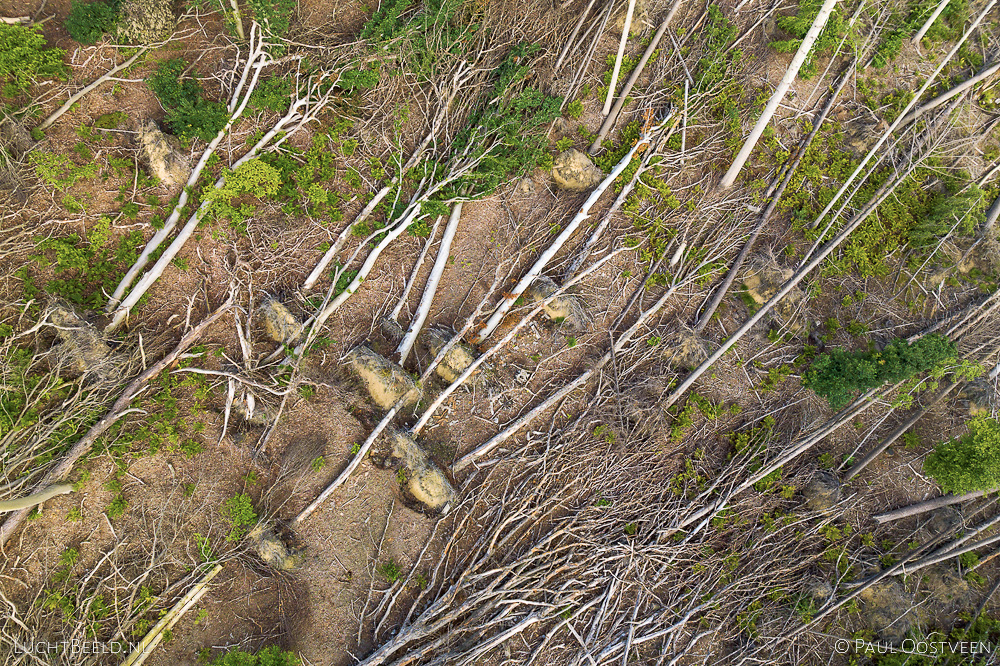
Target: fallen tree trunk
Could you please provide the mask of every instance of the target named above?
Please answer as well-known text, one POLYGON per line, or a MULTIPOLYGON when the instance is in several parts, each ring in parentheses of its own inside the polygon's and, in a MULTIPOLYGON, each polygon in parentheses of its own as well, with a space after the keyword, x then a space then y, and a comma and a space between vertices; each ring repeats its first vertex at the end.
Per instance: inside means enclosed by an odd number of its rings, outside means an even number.
POLYGON ((946 396, 960 384, 952 382, 948 384, 927 406, 917 410, 913 415, 891 433, 877 446, 854 465, 844 474, 843 481, 848 481, 858 474, 914 425, 936 405, 940 403, 946 396))
POLYGON ((476 344, 481 343, 497 328, 506 314, 520 296, 542 272, 546 266, 580 225, 590 217, 590 211, 607 189, 629 165, 636 152, 650 144, 655 133, 665 125, 672 115, 671 111, 652 128, 642 134, 636 143, 620 161, 608 176, 595 188, 574 217, 560 234, 535 262, 518 283, 506 295, 474 340, 476 344))
POLYGON ((212 580, 223 568, 222 564, 217 564, 204 575, 160 620, 147 634, 123 662, 121 666, 141 666, 163 638, 164 633, 171 630, 187 611, 197 603, 208 590, 208 585, 212 580))
POLYGON ((921 115, 939 106, 955 96, 960 94, 984 80, 992 76, 998 71, 1000 71, 1000 62, 996 62, 965 81, 927 102, 927 103, 912 111, 903 118, 900 124, 905 125, 913 121, 921 115))
POLYGON ((825 0, 784 75, 757 122, 728 170, 719 183, 720 189, 725 190, 731 187, 763 133, 805 61, 820 32, 826 24, 838 0, 825 0))
MULTIPOLYGON (((251 37, 252 43, 256 38, 256 46, 248 56, 240 82, 229 104, 230 119, 207 146, 192 171, 170 215, 147 243, 137 259, 124 275, 109 298, 105 311, 110 313, 118 309, 126 292, 149 262, 152 256, 177 226, 182 212, 189 200, 191 190, 197 183, 209 160, 225 137, 236 120, 242 112, 252 93, 261 70, 255 66, 259 61, 262 65, 267 61, 268 55, 264 48, 263 39, 257 33, 259 28, 255 23, 251 37), (241 103, 237 97, 242 90, 247 76, 252 70, 253 76, 250 87, 241 103)), ((285 118, 291 117, 296 111, 294 103, 285 118)), ((249 156, 254 153, 256 149, 251 149, 249 156)), ((143 291, 149 287, 150 281, 143 291)), ((283 119, 277 124, 282 125, 283 119)), ((219 183, 225 182, 220 178, 219 183)))
POLYGON ((616 87, 626 44, 629 36, 636 0, 628 0, 622 33, 620 40, 617 54, 613 68, 604 106, 602 110, 602 115, 607 116, 610 112, 612 101, 616 87))
POLYGON ((454 204, 433 267, 425 285, 423 293, 416 312, 405 336, 396 349, 399 364, 404 364, 428 315, 438 284, 450 257, 451 245, 457 230, 461 215, 463 204, 461 201, 454 204))
MULTIPOLYGON (((617 100, 605 119, 588 151, 589 155, 594 155, 600 150, 601 144, 617 120, 626 99, 657 47, 683 0, 675 0, 667 15, 661 23, 638 63, 624 85, 617 100)), ((609 87, 609 96, 612 91, 609 87)))
POLYGON ((936 509, 976 499, 984 496, 992 491, 977 491, 957 496, 950 494, 940 497, 927 500, 872 516, 875 521, 882 524, 932 511, 936 509))
POLYGON ((688 376, 664 401, 663 409, 669 408, 713 365, 734 345, 770 312, 784 296, 788 294, 828 256, 842 244, 877 208, 883 201, 891 195, 895 185, 902 181, 916 168, 917 164, 912 162, 893 178, 887 181, 874 196, 837 235, 818 251, 814 257, 799 268, 777 291, 769 300, 765 303, 704 362, 693 371, 688 376))
POLYGON ((912 44, 919 45, 920 42, 930 28, 950 2, 950 0, 942 0, 922 26, 911 40, 912 44))
POLYGON ((740 253, 734 261, 722 283, 715 292, 711 301, 699 317, 694 327, 695 333, 701 333, 725 297, 761 232, 769 220, 806 152, 819 131, 840 93, 852 75, 857 63, 855 58, 842 75, 840 81, 830 96, 816 121, 812 130, 806 139, 800 146, 795 157, 787 169, 779 186, 774 192, 768 205, 761 215, 760 220, 746 241, 740 253))
POLYGON ((60 117, 64 114, 80 99, 90 92, 95 89, 108 80, 120 71, 129 67, 140 57, 144 55, 151 47, 142 47, 131 57, 122 63, 116 66, 103 75, 92 82, 76 93, 70 96, 65 103, 41 122, 35 129, 40 130, 44 130, 48 128, 60 117))

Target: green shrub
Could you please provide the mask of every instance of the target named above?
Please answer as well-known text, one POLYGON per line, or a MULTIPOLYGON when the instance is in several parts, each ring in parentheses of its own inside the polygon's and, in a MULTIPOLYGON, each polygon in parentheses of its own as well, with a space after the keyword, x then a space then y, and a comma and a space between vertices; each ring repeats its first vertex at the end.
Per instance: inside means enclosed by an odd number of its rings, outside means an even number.
POLYGON ((912 246, 918 248, 930 247, 938 244, 940 238, 951 232, 953 228, 963 235, 971 235, 978 224, 984 218, 984 210, 988 202, 984 190, 973 184, 953 196, 941 196, 933 199, 926 214, 920 217, 909 233, 908 243, 912 246))
POLYGON ((887 32, 876 49, 872 57, 872 66, 878 69, 882 69, 889 63, 895 60, 901 51, 905 34, 899 29, 895 29, 887 32))
POLYGON ((282 112, 286 110, 290 103, 291 84, 288 80, 273 76, 260 82, 248 101, 248 107, 252 109, 282 112))
POLYGON ((59 49, 46 49, 46 41, 39 26, 29 26, 0 24, 0 84, 3 84, 4 93, 12 95, 25 91, 36 79, 65 77, 66 69, 63 60, 66 51, 59 49))
POLYGON ((991 490, 1000 487, 1000 424, 997 420, 986 417, 977 417, 968 422, 968 434, 936 445, 924 464, 924 471, 937 481, 944 491, 960 494, 976 491, 991 490))
POLYGON ((399 22, 399 16, 408 6, 412 4, 412 0, 391 0, 380 3, 379 8, 363 27, 359 36, 361 40, 385 41, 390 39, 398 34, 402 27, 399 22))
POLYGON ((257 523, 258 517, 253 507, 251 497, 243 492, 228 499, 223 506, 222 511, 223 516, 230 525, 230 532, 225 539, 230 542, 240 541, 247 532, 247 527, 257 523))
POLYGON ((117 3, 110 4, 102 0, 86 3, 73 0, 69 14, 63 24, 71 38, 85 45, 90 45, 95 43, 106 33, 112 29, 117 18, 117 3))
MULTIPOLYGON (((847 36, 844 48, 849 50, 853 44, 848 34, 850 26, 846 18, 838 10, 834 10, 813 45, 799 73, 801 78, 808 79, 819 70, 814 59, 818 56, 832 53, 840 44, 841 40, 847 36)), ((791 53, 797 51, 803 39, 817 16, 822 5, 822 0, 801 0, 795 14, 788 16, 778 16, 777 21, 778 28, 792 35, 793 39, 773 42, 769 44, 778 51, 784 53, 791 53)))
MULTIPOLYGON (((290 26, 292 13, 296 6, 296 0, 247 0, 247 5, 251 8, 256 19, 263 26, 266 33, 273 36, 282 37, 287 33, 290 26)), ((275 51, 284 49, 278 47, 275 51)))
POLYGON ((212 140, 225 125, 229 117, 226 105, 203 98, 201 84, 195 79, 181 77, 187 65, 183 59, 171 59, 160 64, 149 81, 150 88, 154 91, 167 114, 166 124, 174 134, 183 138, 197 137, 207 142, 212 140))
POLYGON ((294 653, 284 651, 276 646, 270 646, 255 653, 251 653, 238 650, 223 655, 211 662, 210 666, 300 666, 301 662, 294 653))
POLYGON ((110 242, 110 218, 102 217, 91 228, 82 240, 76 233, 60 239, 51 237, 40 240, 36 246, 37 254, 31 257, 39 264, 53 266, 54 278, 44 284, 45 291, 63 297, 71 302, 88 308, 99 309, 107 303, 107 296, 118 283, 127 266, 131 265, 138 255, 138 249, 142 242, 142 231, 135 230, 121 237, 116 246, 110 242))
POLYGON ((889 343, 882 352, 849 352, 839 348, 818 356, 803 377, 803 385, 825 398, 833 409, 839 409, 849 403, 860 393, 888 382, 898 382, 930 369, 947 359, 955 356, 955 344, 944 336, 931 334, 909 344, 903 339, 896 339, 889 343))

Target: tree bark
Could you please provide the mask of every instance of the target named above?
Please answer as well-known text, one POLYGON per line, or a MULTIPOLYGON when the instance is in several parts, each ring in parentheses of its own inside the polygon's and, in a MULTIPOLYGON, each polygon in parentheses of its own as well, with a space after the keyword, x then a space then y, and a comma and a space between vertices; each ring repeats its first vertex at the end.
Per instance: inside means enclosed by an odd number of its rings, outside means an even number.
POLYGON ((610 112, 612 101, 616 87, 625 48, 630 31, 636 0, 628 0, 628 4, 616 59, 613 68, 611 78, 602 112, 602 115, 607 116, 610 112))
POLYGON ((950 0, 941 0, 941 1, 934 11, 924 24, 916 34, 911 41, 914 45, 918 45, 931 26, 947 6, 950 0))
POLYGON ((940 508, 982 497, 991 491, 977 491, 957 496, 951 494, 913 504, 873 516, 874 520, 881 524, 917 515, 940 508))

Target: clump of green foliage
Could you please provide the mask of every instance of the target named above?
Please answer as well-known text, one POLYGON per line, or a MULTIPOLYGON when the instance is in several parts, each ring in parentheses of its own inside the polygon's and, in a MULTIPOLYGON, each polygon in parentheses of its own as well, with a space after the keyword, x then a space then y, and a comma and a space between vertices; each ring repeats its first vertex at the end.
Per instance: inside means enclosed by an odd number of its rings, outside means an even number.
POLYGON ((230 531, 226 538, 228 542, 240 541, 247 532, 247 528, 257 522, 258 517, 254 509, 250 496, 244 493, 240 493, 226 500, 222 509, 223 516, 230 525, 230 531))
POLYGON ((898 28, 886 31, 872 56, 872 66, 878 69, 882 69, 897 57, 901 51, 905 34, 903 30, 898 28))
POLYGON ((46 78, 63 78, 67 72, 64 62, 65 50, 55 48, 47 49, 45 39, 41 32, 40 26, 29 26, 0 24, 0 82, 4 96, 13 96, 26 91, 35 80, 46 78))
MULTIPOLYGON (((400 66, 410 76, 414 76, 420 81, 431 80, 439 67, 455 57, 465 57, 468 44, 468 37, 478 29, 477 25, 470 23, 460 11, 465 4, 462 0, 427 0, 421 4, 423 8, 408 21, 401 21, 400 16, 412 4, 412 0, 394 0, 381 3, 379 9, 361 30, 360 38, 368 40, 382 52, 391 51, 401 54, 400 66)), ((370 77, 370 81, 373 86, 378 80, 370 77)))
POLYGON ((996 419, 980 416, 972 419, 968 424, 968 434, 937 444, 924 463, 924 470, 939 483, 944 491, 959 494, 977 491, 991 490, 1000 487, 1000 424, 996 419))
POLYGON ((118 9, 119 1, 106 2, 101 0, 85 3, 78 0, 73 0, 70 11, 63 24, 71 38, 85 45, 90 45, 95 43, 106 33, 112 30, 118 17, 118 9))
MULTIPOLYGON (((39 241, 35 247, 38 254, 31 256, 40 266, 52 266, 55 277, 47 281, 42 288, 47 292, 60 296, 75 304, 96 310, 104 306, 107 300, 106 294, 112 292, 126 269, 136 260, 138 249, 142 241, 142 232, 136 229, 119 238, 117 245, 111 242, 111 220, 102 216, 87 233, 86 239, 73 234, 63 238, 46 238, 39 241)), ((25 295, 31 297, 37 295, 38 288, 25 269, 21 277, 26 278, 25 295)))
MULTIPOLYGON (((925 34, 923 40, 930 44, 945 41, 953 41, 959 38, 962 34, 970 13, 969 0, 951 0, 925 34)), ((906 20, 906 27, 911 32, 916 32, 926 21, 941 2, 938 0, 918 0, 912 8, 906 20)))
POLYGON ((973 184, 952 196, 938 196, 933 198, 926 213, 919 218, 909 233, 909 244, 916 248, 923 248, 938 244, 939 239, 955 228, 959 234, 971 235, 982 218, 988 202, 984 191, 975 184, 973 184))
POLYGON ((258 197, 271 197, 276 195, 281 185, 281 176, 276 168, 259 159, 252 159, 225 173, 225 181, 222 187, 207 190, 203 195, 203 200, 213 202, 209 213, 216 217, 229 219, 236 228, 245 230, 245 220, 254 214, 255 206, 249 202, 235 207, 232 200, 242 195, 251 194, 258 197))
POLYGON ((345 150, 354 144, 352 140, 344 141, 341 136, 352 126, 351 121, 345 120, 325 130, 314 133, 310 147, 305 150, 285 145, 282 150, 265 154, 259 159, 277 170, 279 177, 279 186, 272 199, 284 203, 282 209, 286 214, 295 216, 307 214, 327 222, 338 222, 344 217, 339 207, 340 197, 332 188, 331 183, 337 174, 336 161, 336 145, 341 145, 345 150))
POLYGON ((402 571, 399 566, 395 561, 390 559, 382 563, 379 568, 379 572, 388 582, 392 583, 398 581, 402 576, 402 571))
MULTIPOLYGON (((124 461, 127 455, 138 457, 155 455, 162 450, 179 453, 192 457, 202 451, 203 446, 196 435, 205 429, 206 403, 210 395, 210 385, 205 376, 192 373, 176 374, 164 372, 151 382, 152 391, 144 398, 141 406, 146 414, 133 427, 122 420, 111 426, 95 452, 108 454, 117 461, 124 461), (181 404, 188 404, 188 410, 182 410, 181 404)), ((179 362, 182 367, 189 365, 195 361, 191 358, 179 362)), ((196 346, 192 353, 199 352, 196 346)))
POLYGON ((247 104, 248 108, 262 111, 267 110, 277 112, 284 112, 290 104, 291 84, 288 80, 277 76, 273 76, 260 82, 250 97, 247 104))
POLYGON ((954 343, 945 336, 930 334, 910 344, 904 339, 894 339, 881 352, 869 351, 849 352, 840 348, 817 356, 811 367, 803 376, 803 384, 828 400, 831 408, 839 409, 852 401, 857 394, 879 386, 887 382, 898 382, 931 369, 939 364, 955 357, 956 351, 954 343))
POLYGON ((32 164, 38 177, 47 184, 60 190, 65 190, 75 185, 80 181, 96 177, 98 173, 98 166, 92 162, 88 164, 78 166, 65 155, 38 150, 29 153, 29 160, 32 164))
POLYGON ((728 48, 738 34, 738 27, 726 17, 717 5, 711 4, 708 8, 708 19, 703 33, 705 40, 704 50, 705 54, 698 62, 696 70, 697 90, 706 90, 727 78, 728 71, 733 62, 741 58, 741 51, 733 51, 728 48))
POLYGON ((547 95, 536 87, 523 85, 531 74, 531 56, 539 51, 538 45, 521 43, 515 46, 497 69, 495 86, 487 99, 494 100, 474 114, 465 128, 458 133, 452 147, 454 154, 483 155, 480 163, 451 187, 442 192, 441 199, 451 198, 465 191, 470 199, 491 195, 502 184, 537 167, 551 165, 547 136, 544 128, 560 115, 561 98, 547 95), (490 144, 488 148, 482 147, 482 143, 490 144))
POLYGON ((292 652, 284 651, 276 646, 269 646, 255 653, 238 650, 226 653, 211 662, 210 666, 300 666, 301 660, 292 652))
POLYGON ((205 141, 211 141, 228 122, 229 115, 225 104, 202 98, 202 88, 197 80, 189 77, 181 78, 187 64, 183 59, 171 59, 160 64, 156 71, 149 80, 150 87, 157 96, 166 113, 166 124, 174 134, 183 138, 199 138, 205 141))
POLYGON ((401 29, 399 18, 403 11, 412 4, 413 0, 391 0, 380 3, 379 8, 365 24, 359 35, 359 39, 368 40, 379 42, 386 41, 397 35, 401 29))
MULTIPOLYGON (((296 7, 296 0, 248 0, 247 5, 252 9, 254 16, 264 29, 267 34, 279 37, 283 37, 289 31, 292 14, 296 7)), ((279 48, 274 51, 276 52, 283 50, 279 48)))
MULTIPOLYGON (((816 61, 817 57, 832 53, 846 37, 845 48, 850 49, 853 43, 848 21, 840 11, 835 9, 831 14, 826 24, 818 36, 799 73, 800 78, 807 79, 817 73, 818 69, 816 61)), ((778 28, 792 35, 792 39, 772 42, 771 46, 781 53, 789 53, 797 51, 823 4, 822 0, 801 0, 795 14, 777 17, 778 28)))
MULTIPOLYGON (((963 188, 964 182, 961 177, 940 178, 940 161, 932 156, 896 186, 892 197, 886 198, 846 241, 830 260, 826 270, 834 274, 856 270, 864 277, 882 277, 889 272, 888 258, 896 251, 909 245, 918 249, 935 245, 940 238, 954 227, 960 233, 970 233, 981 218, 986 202, 980 189, 973 185, 963 188), (930 187, 931 183, 944 179, 944 191, 930 187)), ((858 165, 855 155, 845 145, 846 137, 838 126, 833 131, 816 137, 804 155, 799 168, 792 178, 777 208, 791 214, 793 224, 811 241, 819 238, 821 230, 812 228, 811 224, 858 165)), ((851 206, 856 210, 872 198, 880 187, 896 173, 891 167, 879 168, 852 197, 851 206)), ((832 237, 844 223, 840 220, 830 228, 824 239, 832 237)), ((807 131, 812 128, 807 124, 803 126, 807 131)))

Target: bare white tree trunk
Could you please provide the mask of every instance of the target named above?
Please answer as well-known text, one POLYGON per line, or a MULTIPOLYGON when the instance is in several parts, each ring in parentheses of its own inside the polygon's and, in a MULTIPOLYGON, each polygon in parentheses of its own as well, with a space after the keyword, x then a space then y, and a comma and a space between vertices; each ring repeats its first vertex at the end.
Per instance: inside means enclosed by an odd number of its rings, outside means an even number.
POLYGON ((694 383, 703 374, 746 334, 783 298, 790 292, 828 256, 848 238, 852 232, 858 228, 893 191, 895 185, 908 176, 917 165, 918 160, 913 160, 897 177, 886 182, 875 195, 845 226, 838 234, 825 245, 809 260, 803 263, 799 268, 777 291, 773 296, 738 329, 705 361, 699 366, 673 391, 662 402, 662 408, 666 409, 673 405, 694 383))
POLYGON ((626 44, 629 36, 635 5, 636 0, 629 0, 624 21, 623 29, 615 62, 602 113, 605 117, 610 113, 615 91, 626 44))
POLYGON ((941 14, 948 4, 950 0, 942 0, 931 15, 913 38, 911 42, 915 45, 918 45, 931 26, 941 14))
POLYGON ((428 132, 407 161, 400 167, 399 174, 375 194, 372 200, 365 206, 352 223, 340 235, 332 247, 328 249, 303 284, 304 291, 313 288, 329 264, 339 252, 348 235, 351 228, 367 219, 378 205, 402 179, 404 174, 419 163, 428 147, 445 122, 451 105, 458 93, 471 77, 474 72, 466 63, 458 66, 452 76, 449 91, 445 96, 428 132))
POLYGON ((233 13, 233 19, 238 36, 241 41, 245 39, 245 34, 242 22, 242 17, 237 0, 229 0, 230 5, 233 13))
POLYGON ((435 262, 426 284, 416 313, 405 336, 398 346, 396 351, 399 357, 399 364, 404 364, 428 315, 439 282, 450 256, 450 248, 458 227, 463 205, 461 201, 453 206, 438 252, 435 262))
MULTIPOLYGON (((111 312, 116 309, 125 293, 148 263, 151 256, 173 231, 179 221, 181 213, 189 199, 191 190, 197 182, 208 161, 227 134, 232 124, 244 107, 249 97, 248 92, 243 104, 239 106, 239 110, 208 145, 192 171, 187 182, 179 195, 177 203, 171 213, 162 226, 147 243, 136 262, 130 267, 116 287, 106 307, 106 312, 111 312)), ((262 39, 249 55, 239 84, 229 104, 229 110, 232 115, 236 109, 237 95, 242 91, 249 73, 253 72, 255 82, 261 68, 254 66, 259 62, 266 62, 268 55, 263 49, 262 39)), ((251 43, 256 35, 256 23, 251 32, 251 43)), ((295 112, 294 107, 289 110, 287 118, 295 112)))
POLYGON ((353 227, 362 222, 372 213, 377 206, 390 192, 396 180, 393 180, 390 184, 383 187, 364 208, 358 215, 353 222, 345 228, 335 242, 324 254, 304 283, 304 290, 309 290, 313 288, 329 264, 339 252, 353 227))
POLYGON ((388 317, 394 321, 398 322, 398 318, 401 313, 402 309, 406 303, 419 274, 421 268, 431 247, 436 239, 436 233, 443 216, 438 216, 418 257, 414 265, 409 278, 406 283, 403 291, 395 307, 388 317))
POLYGON ((961 83, 931 100, 917 109, 913 110, 903 118, 900 124, 905 125, 914 120, 921 115, 936 108, 950 99, 962 93, 985 79, 990 77, 1000 70, 1000 62, 997 62, 961 83))
POLYGON ((680 6, 682 0, 675 0, 666 17, 661 23, 638 63, 624 85, 614 105, 604 121, 588 151, 590 155, 594 155, 600 150, 601 144, 618 117, 626 99, 657 47, 663 35, 666 31, 673 17, 680 6))
POLYGON ((95 89, 108 80, 120 71, 125 69, 132 65, 138 58, 142 56, 148 51, 150 47, 142 47, 131 57, 119 65, 116 66, 100 77, 96 79, 85 87, 73 95, 60 107, 38 125, 35 129, 44 130, 51 126, 58 118, 65 113, 80 99, 91 91, 95 89))
POLYGON ((158 644, 162 641, 164 633, 170 630, 183 616, 188 610, 194 606, 209 589, 208 585, 212 580, 223 568, 222 564, 217 564, 211 569, 197 582, 147 634, 128 657, 122 662, 122 666, 138 666, 142 665, 158 644))
POLYGON ((479 343, 486 339, 497 327, 518 298, 541 273, 549 262, 581 224, 590 217, 589 212, 607 189, 627 167, 638 150, 651 142, 651 137, 672 117, 670 113, 654 127, 645 132, 605 179, 595 188, 576 215, 554 241, 542 254, 524 276, 498 306, 496 310, 476 337, 475 342, 479 343))
POLYGON ((773 94, 759 119, 737 155, 733 163, 720 182, 719 187, 724 190, 732 186, 748 158, 797 75, 799 70, 804 63, 821 30, 825 27, 826 23, 839 0, 825 0, 825 1, 812 25, 803 39, 782 80, 773 94))

